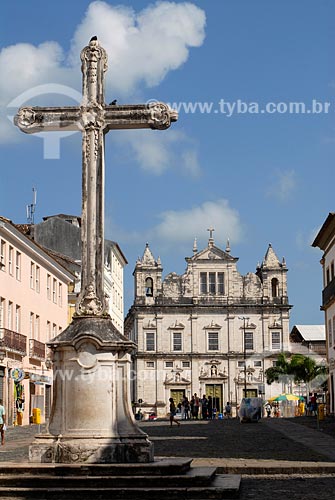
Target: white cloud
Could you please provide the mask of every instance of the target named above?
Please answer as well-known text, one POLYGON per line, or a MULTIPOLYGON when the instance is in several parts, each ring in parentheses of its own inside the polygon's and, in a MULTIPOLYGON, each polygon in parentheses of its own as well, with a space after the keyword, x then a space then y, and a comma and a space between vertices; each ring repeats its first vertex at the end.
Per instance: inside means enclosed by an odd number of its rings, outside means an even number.
POLYGON ((289 170, 285 171, 278 171, 274 174, 274 178, 271 183, 270 187, 267 189, 266 194, 269 197, 275 198, 282 202, 286 201, 289 199, 296 188, 297 182, 296 178, 296 174, 294 170, 289 170))
POLYGON ((169 130, 163 134, 159 131, 143 130, 128 130, 126 133, 122 132, 114 132, 113 139, 123 146, 123 150, 125 145, 131 148, 139 165, 144 172, 156 175, 160 175, 169 169, 173 168, 185 175, 196 177, 200 175, 200 167, 197 154, 195 147, 181 131, 169 130))
POLYGON ((207 235, 206 230, 212 225, 215 229, 214 235, 221 243, 225 243, 226 239, 229 238, 231 242, 236 243, 242 240, 242 226, 238 212, 229 206, 229 202, 223 198, 216 201, 208 201, 200 205, 184 211, 176 211, 172 210, 164 212, 160 215, 161 221, 153 230, 154 235, 160 240, 171 243, 189 243, 193 241, 194 237, 198 237, 199 241, 204 241, 207 235))
POLYGON ((159 2, 146 8, 137 14, 132 9, 120 6, 115 7, 101 1, 97 1, 90 4, 83 22, 78 27, 75 33, 72 47, 70 60, 74 65, 78 60, 78 55, 83 46, 86 45, 92 35, 96 35, 108 53, 112 70, 108 76, 108 83, 114 91, 123 95, 132 91, 142 80, 149 87, 159 84, 169 71, 179 68, 188 59, 189 47, 197 47, 203 44, 204 37, 205 15, 203 10, 190 3, 159 2))
MULTIPOLYGON (((109 59, 109 69, 106 80, 106 94, 120 98, 129 95, 142 85, 154 86, 160 83, 169 71, 179 68, 188 58, 190 47, 199 47, 204 41, 205 16, 204 11, 190 3, 158 2, 137 13, 132 9, 123 6, 115 7, 101 1, 95 1, 90 4, 84 17, 74 33, 69 54, 65 54, 58 42, 48 41, 37 46, 25 43, 21 43, 3 48, 0 52, 0 107, 3 111, 0 121, 0 143, 13 139, 18 140, 23 136, 6 117, 15 113, 6 106, 20 94, 39 85, 51 83, 73 86, 80 90, 80 51, 88 42, 92 35, 97 35, 101 43, 107 51, 109 59)), ((151 150, 154 162, 160 155, 158 148, 151 143, 151 150)), ((39 105, 51 105, 49 96, 40 99, 39 105)), ((187 159, 188 167, 196 171, 196 160, 187 159)), ((157 170, 166 168, 161 160, 157 170)), ((136 143, 133 148, 138 150, 138 158, 142 157, 136 143)))
POLYGON ((178 247, 179 251, 182 249, 188 250, 193 244, 195 236, 198 242, 198 250, 207 245, 209 234, 206 230, 211 226, 215 228, 214 237, 215 243, 219 246, 223 247, 229 237, 230 243, 235 244, 241 242, 243 238, 244 229, 238 211, 231 207, 228 200, 222 199, 214 201, 207 201, 200 205, 184 210, 168 210, 158 215, 159 223, 153 227, 143 228, 139 231, 135 230, 131 231, 126 231, 114 223, 112 216, 106 215, 106 232, 107 236, 125 243, 132 245, 142 244, 147 241, 151 242, 156 248, 163 247, 165 252, 169 249, 178 247))

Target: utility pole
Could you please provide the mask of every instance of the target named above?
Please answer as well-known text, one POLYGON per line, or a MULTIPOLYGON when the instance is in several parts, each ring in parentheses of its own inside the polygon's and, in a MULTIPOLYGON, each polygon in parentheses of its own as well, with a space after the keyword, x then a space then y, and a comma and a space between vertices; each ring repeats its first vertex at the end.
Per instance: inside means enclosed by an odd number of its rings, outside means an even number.
POLYGON ((239 316, 238 318, 242 320, 243 320, 243 348, 244 368, 244 397, 247 397, 247 380, 246 357, 246 341, 245 337, 246 323, 251 318, 243 316, 241 317, 239 316))

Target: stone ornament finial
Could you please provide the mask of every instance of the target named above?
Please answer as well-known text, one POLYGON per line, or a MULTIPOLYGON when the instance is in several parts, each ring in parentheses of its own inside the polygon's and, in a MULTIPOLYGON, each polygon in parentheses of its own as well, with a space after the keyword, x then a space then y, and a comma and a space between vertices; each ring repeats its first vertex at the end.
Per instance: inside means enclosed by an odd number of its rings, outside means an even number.
POLYGON ((149 124, 153 129, 164 130, 170 127, 171 123, 177 121, 178 117, 178 113, 174 110, 170 108, 167 104, 159 102, 154 103, 149 104, 150 115, 149 124))
POLYGON ((35 124, 36 119, 36 115, 35 111, 31 108, 30 107, 26 107, 20 109, 17 114, 14 118, 14 124, 20 128, 21 129, 25 129, 29 127, 31 125, 35 124))
POLYGON ((102 303, 96 295, 94 285, 91 283, 85 287, 85 292, 81 300, 77 303, 76 310, 76 315, 80 316, 84 315, 101 316, 104 312, 104 308, 102 303))

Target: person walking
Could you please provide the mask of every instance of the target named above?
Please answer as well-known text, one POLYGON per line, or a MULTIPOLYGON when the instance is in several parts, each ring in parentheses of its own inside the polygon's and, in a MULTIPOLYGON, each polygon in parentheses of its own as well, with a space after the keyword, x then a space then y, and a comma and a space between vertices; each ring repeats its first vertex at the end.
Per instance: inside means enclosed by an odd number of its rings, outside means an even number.
POLYGON ((1 441, 1 445, 4 445, 5 443, 5 409, 3 405, 3 401, 4 400, 0 399, 0 425, 1 441))
POLYGON ((226 406, 225 407, 225 415, 227 419, 230 419, 231 417, 231 408, 232 410, 230 403, 231 402, 227 402, 226 406))
POLYGON ((197 419, 198 419, 199 412, 200 400, 196 392, 194 395, 194 418, 197 419))
POLYGON ((169 399, 170 405, 170 426, 171 428, 174 421, 178 426, 180 426, 180 422, 179 422, 175 419, 176 411, 176 406, 174 402, 174 400, 172 397, 169 399))

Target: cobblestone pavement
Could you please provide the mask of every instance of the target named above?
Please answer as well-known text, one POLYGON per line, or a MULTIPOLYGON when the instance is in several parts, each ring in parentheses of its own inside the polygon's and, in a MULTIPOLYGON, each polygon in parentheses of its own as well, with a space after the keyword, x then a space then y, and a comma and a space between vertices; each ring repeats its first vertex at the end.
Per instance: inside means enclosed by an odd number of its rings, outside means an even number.
MULTIPOLYGON (((192 421, 182 422, 180 428, 175 425, 171 428, 168 421, 142 422, 140 426, 154 442, 156 456, 186 456, 194 458, 193 465, 216 465, 219 472, 235 472, 243 475, 239 500, 250 500, 255 499, 272 500, 274 496, 278 498, 313 500, 330 500, 334 499, 335 483, 335 459, 333 455, 335 448, 335 438, 313 428, 311 419, 305 426, 300 419, 264 419, 257 424, 241 424, 235 419, 221 421, 192 421)), ((25 462, 28 458, 28 446, 39 429, 35 426, 9 428, 6 432, 6 444, 1 448, 0 462, 25 462)))
POLYGON ((154 442, 155 454, 159 456, 167 456, 216 457, 225 458, 303 461, 314 461, 323 462, 335 460, 335 455, 330 457, 326 456, 324 450, 313 449, 309 445, 313 439, 313 446, 325 437, 321 434, 315 440, 316 431, 297 426, 289 430, 290 436, 284 435, 285 428, 294 425, 290 422, 282 419, 263 419, 259 423, 241 424, 235 419, 230 420, 200 421, 182 421, 180 428, 174 425, 171 429, 168 422, 158 422, 142 423, 141 426, 154 442), (313 434, 304 444, 298 443, 293 438, 299 431, 303 434, 308 431, 313 434))

